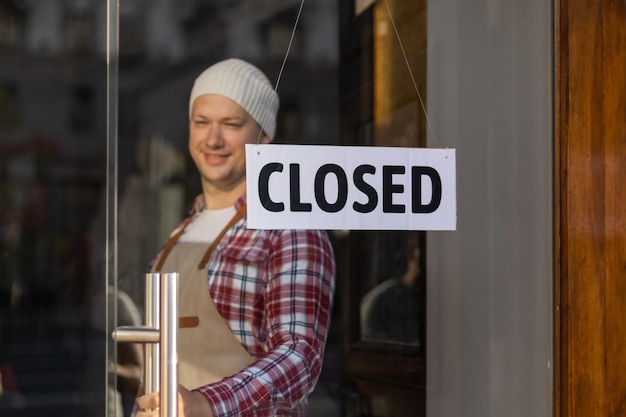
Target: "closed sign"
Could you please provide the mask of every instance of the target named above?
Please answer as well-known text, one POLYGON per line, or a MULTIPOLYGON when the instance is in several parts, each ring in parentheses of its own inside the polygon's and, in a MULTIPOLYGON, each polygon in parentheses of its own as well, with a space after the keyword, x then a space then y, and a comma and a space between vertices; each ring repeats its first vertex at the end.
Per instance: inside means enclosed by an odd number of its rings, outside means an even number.
POLYGON ((455 149, 399 148, 363 146, 319 146, 267 144, 263 145, 246 145, 248 227, 254 229, 313 229, 388 230, 456 230, 456 204, 455 149))

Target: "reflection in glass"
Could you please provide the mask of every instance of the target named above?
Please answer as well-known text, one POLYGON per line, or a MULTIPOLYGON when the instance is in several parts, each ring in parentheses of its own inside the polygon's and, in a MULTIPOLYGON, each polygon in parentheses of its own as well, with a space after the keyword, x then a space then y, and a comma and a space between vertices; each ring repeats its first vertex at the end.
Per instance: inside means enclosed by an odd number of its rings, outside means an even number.
POLYGON ((368 247, 372 250, 368 256, 361 258, 370 260, 366 268, 377 272, 366 279, 365 292, 360 301, 361 340, 375 342, 407 344, 418 347, 422 346, 421 336, 422 332, 422 313, 424 306, 423 296, 422 255, 421 234, 417 232, 378 232, 369 239, 368 247))

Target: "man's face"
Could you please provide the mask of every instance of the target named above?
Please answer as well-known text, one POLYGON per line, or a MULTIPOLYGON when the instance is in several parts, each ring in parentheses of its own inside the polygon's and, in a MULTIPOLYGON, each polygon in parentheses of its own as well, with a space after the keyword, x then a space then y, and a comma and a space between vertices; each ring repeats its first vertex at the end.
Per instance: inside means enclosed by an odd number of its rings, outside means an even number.
MULTIPOLYGON (((200 96, 193 102, 190 124, 189 151, 200 173, 204 190, 221 191, 230 191, 245 184, 245 144, 254 144, 259 141, 260 127, 252 117, 241 107, 233 101, 220 95, 209 94, 200 96)), ((260 139, 260 143, 269 143, 269 138, 263 134, 260 139)))

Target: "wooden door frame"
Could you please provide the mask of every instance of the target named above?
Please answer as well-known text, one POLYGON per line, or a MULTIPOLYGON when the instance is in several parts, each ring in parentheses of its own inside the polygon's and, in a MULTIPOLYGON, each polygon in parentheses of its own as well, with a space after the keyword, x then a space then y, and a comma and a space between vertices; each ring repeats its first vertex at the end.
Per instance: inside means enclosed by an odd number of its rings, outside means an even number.
POLYGON ((580 0, 556 0, 555 5, 555 300, 555 417, 613 417, 626 416, 626 285, 626 192, 623 184, 626 179, 626 13, 626 1, 591 2, 580 0))

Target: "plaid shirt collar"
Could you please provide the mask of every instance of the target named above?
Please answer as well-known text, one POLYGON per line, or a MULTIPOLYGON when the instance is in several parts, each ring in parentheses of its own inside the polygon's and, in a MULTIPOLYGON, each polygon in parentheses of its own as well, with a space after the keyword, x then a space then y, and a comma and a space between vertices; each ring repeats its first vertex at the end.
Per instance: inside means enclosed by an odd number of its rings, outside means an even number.
MULTIPOLYGON (((190 216, 200 213, 202 211, 206 208, 206 204, 203 192, 194 199, 194 202, 192 208, 190 212, 190 216)), ((237 199, 234 206, 237 211, 247 202, 245 193, 237 199)))

